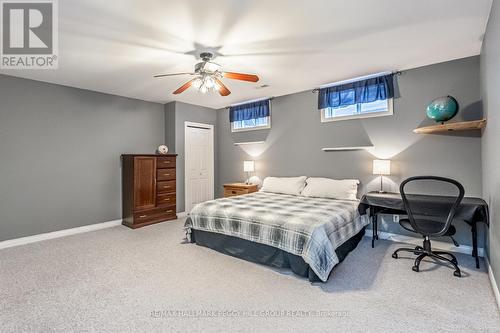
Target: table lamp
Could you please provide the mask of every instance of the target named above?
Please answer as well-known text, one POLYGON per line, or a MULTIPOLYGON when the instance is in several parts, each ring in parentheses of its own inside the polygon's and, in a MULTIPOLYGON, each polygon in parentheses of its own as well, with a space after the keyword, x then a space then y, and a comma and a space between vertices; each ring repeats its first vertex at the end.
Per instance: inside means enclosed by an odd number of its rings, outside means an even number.
POLYGON ((249 184, 249 174, 250 172, 254 172, 254 161, 252 160, 250 161, 244 161, 244 172, 247 174, 247 178, 245 182, 247 184, 249 184))
POLYGON ((391 161, 389 160, 373 160, 373 175, 379 175, 380 177, 380 188, 379 193, 386 193, 383 189, 383 175, 390 175, 391 173, 391 161))

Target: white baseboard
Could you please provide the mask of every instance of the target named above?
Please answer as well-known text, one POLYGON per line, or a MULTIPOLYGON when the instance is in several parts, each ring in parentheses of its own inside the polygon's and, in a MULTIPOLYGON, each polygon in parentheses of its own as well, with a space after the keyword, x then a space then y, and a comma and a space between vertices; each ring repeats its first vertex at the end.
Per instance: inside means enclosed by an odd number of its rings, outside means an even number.
POLYGON ((46 233, 14 239, 3 241, 0 242, 0 249, 10 248, 11 247, 28 244, 40 241, 63 237, 65 236, 83 233, 98 230, 112 227, 116 226, 121 225, 122 221, 121 219, 112 221, 94 224, 73 228, 67 229, 46 233))
POLYGON ((485 261, 491 286, 493 290, 494 295, 497 303, 498 308, 500 311, 500 292, 497 285, 496 280, 489 262, 488 255, 484 256, 485 261))
MULTIPOLYGON (((379 231, 378 233, 379 239, 383 239, 392 241, 397 242, 406 243, 414 245, 422 245, 422 238, 419 238, 402 235, 379 231)), ((467 254, 471 255, 472 251, 472 246, 462 245, 458 247, 454 246, 454 244, 440 241, 432 240, 432 244, 433 248, 439 249, 445 251, 467 254)), ((368 228, 364 236, 372 238, 372 230, 368 228)), ((480 257, 484 257, 484 248, 478 248, 478 253, 480 257)))
MULTIPOLYGON (((71 235, 83 233, 112 227, 116 226, 121 225, 122 221, 121 219, 117 220, 94 224, 73 228, 67 229, 46 233, 29 236, 10 240, 0 241, 0 250, 3 249, 28 244, 45 240, 53 239, 71 235)), ((187 212, 180 212, 176 214, 178 218, 183 218, 187 217, 187 212)))

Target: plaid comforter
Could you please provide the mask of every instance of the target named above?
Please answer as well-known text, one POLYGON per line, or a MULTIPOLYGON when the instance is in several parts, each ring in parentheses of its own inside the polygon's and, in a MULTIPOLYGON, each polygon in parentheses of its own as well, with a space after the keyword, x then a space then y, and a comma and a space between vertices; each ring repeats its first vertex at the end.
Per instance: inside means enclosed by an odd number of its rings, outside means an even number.
POLYGON ((332 269, 339 261, 334 250, 360 231, 363 227, 369 223, 367 216, 359 216, 357 209, 358 201, 339 200, 288 195, 262 192, 257 192, 251 194, 213 200, 198 204, 192 210, 185 226, 188 234, 192 229, 224 234, 268 245, 302 257, 305 261, 322 281, 326 281, 332 269))

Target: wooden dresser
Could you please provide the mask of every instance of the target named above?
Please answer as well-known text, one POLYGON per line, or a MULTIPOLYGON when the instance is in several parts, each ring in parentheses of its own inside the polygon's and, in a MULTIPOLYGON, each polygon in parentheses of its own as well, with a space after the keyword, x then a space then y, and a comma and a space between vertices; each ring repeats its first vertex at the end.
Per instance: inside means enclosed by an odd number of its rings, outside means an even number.
POLYGON ((223 184, 224 190, 224 197, 228 197, 246 194, 252 193, 258 191, 258 186, 254 184, 236 183, 232 183, 228 184, 223 184))
POLYGON ((123 224, 131 228, 136 228, 177 218, 176 211, 176 154, 160 155, 137 155, 127 154, 122 156, 122 202, 123 224))

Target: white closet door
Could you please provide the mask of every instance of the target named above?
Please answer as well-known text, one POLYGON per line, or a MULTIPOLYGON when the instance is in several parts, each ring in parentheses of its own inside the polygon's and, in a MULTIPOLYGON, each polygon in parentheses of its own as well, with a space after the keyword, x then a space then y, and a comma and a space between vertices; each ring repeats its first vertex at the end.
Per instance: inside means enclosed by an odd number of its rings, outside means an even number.
POLYGON ((214 142, 213 125, 190 123, 186 122, 185 127, 185 168, 186 208, 187 213, 198 203, 213 199, 214 197, 214 142))

